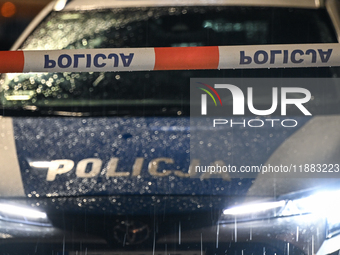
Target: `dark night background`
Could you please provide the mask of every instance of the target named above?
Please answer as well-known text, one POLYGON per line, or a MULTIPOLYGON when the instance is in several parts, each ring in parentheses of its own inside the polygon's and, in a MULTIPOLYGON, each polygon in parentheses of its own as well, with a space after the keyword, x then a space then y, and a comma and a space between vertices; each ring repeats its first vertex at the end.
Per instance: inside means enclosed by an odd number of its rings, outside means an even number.
POLYGON ((51 0, 12 0, 8 1, 0 1, 0 51, 9 50, 16 40, 31 21, 51 0))

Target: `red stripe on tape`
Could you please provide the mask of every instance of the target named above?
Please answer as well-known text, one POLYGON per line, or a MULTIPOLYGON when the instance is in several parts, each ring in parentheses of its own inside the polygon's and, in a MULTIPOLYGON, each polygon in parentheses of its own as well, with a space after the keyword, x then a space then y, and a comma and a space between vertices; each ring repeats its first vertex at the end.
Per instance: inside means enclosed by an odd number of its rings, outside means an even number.
POLYGON ((218 46, 208 46, 204 47, 194 47, 162 48, 155 48, 155 65, 154 70, 172 70, 195 69, 217 69, 219 62, 219 51, 218 46))
POLYGON ((0 51, 0 72, 3 73, 21 73, 24 69, 24 65, 25 61, 24 54, 22 51, 0 51))
POLYGON ((23 51, 0 51, 0 72, 5 73, 12 73, 19 72, 19 73, 23 72, 24 64, 24 55, 23 51))

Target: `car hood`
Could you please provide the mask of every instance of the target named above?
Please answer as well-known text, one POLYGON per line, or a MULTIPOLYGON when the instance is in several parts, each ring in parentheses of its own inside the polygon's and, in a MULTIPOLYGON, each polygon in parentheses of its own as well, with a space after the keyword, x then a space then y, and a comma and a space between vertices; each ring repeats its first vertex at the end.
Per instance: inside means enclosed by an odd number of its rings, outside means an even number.
POLYGON ((298 117, 299 125, 290 129, 270 126, 257 129, 234 127, 231 131, 225 128, 212 131, 212 127, 196 126, 195 137, 190 137, 190 119, 185 117, 180 118, 170 117, 111 117, 99 118, 57 117, 2 117, 2 133, 7 134, 2 138, 13 141, 7 141, 7 150, 3 146, 2 160, 12 172, 7 181, 2 184, 2 196, 14 196, 38 197, 122 195, 212 195, 274 197, 274 187, 277 196, 325 183, 323 179, 307 178, 293 178, 289 181, 284 178, 276 178, 275 182, 262 173, 256 173, 247 178, 241 178, 230 173, 225 175, 198 174, 194 172, 195 166, 210 164, 214 161, 236 166, 238 170, 242 166, 262 166, 268 164, 289 166, 312 159, 319 163, 334 163, 337 157, 336 148, 339 134, 335 131, 340 119, 336 116, 298 117), (208 134, 210 144, 208 150, 199 143, 202 135, 208 134), (222 150, 226 143, 230 144, 228 151, 222 150), (201 159, 193 156, 203 151, 201 159), (193 145, 199 144, 190 148, 190 138, 193 145), (325 135, 329 137, 325 144, 325 135), (307 139, 311 134, 314 139, 307 139), (308 145, 309 153, 305 150, 308 145), (222 139, 224 145, 220 147, 222 139))
MULTIPOLYGON (((327 219, 308 213, 295 211, 288 207, 289 214, 271 215, 264 218, 237 219, 225 219, 224 210, 251 200, 268 198, 285 201, 285 208, 294 200, 311 195, 295 191, 318 188, 326 183, 329 189, 334 182, 333 188, 337 187, 337 180, 309 178, 268 178, 259 173, 251 178, 241 178, 230 175, 190 175, 189 169, 213 155, 215 160, 229 162, 238 167, 243 165, 296 164, 312 156, 302 149, 308 146, 313 155, 314 161, 334 162, 337 157, 336 147, 339 141, 337 131, 340 120, 337 116, 323 116, 311 118, 303 117, 296 118, 300 125, 291 129, 265 128, 255 131, 241 127, 234 128, 232 132, 221 129, 214 132, 205 126, 196 126, 196 137, 191 137, 190 119, 185 117, 111 117, 99 118, 57 117, 1 117, 2 148, 1 161, 6 163, 1 171, 11 169, 9 177, 1 185, 3 197, 0 201, 0 217, 1 249, 11 255, 19 251, 35 254, 45 254, 54 251, 61 254, 82 252, 86 254, 113 254, 118 251, 127 254, 157 254, 169 250, 173 253, 194 254, 216 252, 252 253, 285 254, 288 248, 291 254, 306 254, 320 250, 326 237, 323 233, 331 233, 327 219), (211 150, 206 150, 202 159, 190 158, 190 151, 195 154, 201 151, 199 134, 210 134, 211 150), (221 140, 234 145, 232 150, 225 152, 219 146, 221 140), (325 148, 325 136, 331 137, 325 148), (314 139, 304 140, 312 134, 314 139)), ((333 232, 338 229, 337 223, 332 224, 333 232)))

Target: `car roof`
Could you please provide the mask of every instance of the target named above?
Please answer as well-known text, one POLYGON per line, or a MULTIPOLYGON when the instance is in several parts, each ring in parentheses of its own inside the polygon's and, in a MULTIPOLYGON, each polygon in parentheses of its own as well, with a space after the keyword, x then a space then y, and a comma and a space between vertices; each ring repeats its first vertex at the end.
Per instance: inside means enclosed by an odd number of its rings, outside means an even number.
POLYGON ((323 1, 321 0, 236 0, 238 1, 232 0, 95 0, 97 1, 89 0, 73 0, 69 1, 63 0, 57 0, 56 7, 58 4, 66 7, 61 9, 66 11, 73 10, 103 9, 113 7, 128 7, 169 6, 204 6, 213 5, 242 6, 255 6, 278 7, 308 8, 319 8, 324 6, 323 1), (66 1, 68 3, 65 5, 66 1))

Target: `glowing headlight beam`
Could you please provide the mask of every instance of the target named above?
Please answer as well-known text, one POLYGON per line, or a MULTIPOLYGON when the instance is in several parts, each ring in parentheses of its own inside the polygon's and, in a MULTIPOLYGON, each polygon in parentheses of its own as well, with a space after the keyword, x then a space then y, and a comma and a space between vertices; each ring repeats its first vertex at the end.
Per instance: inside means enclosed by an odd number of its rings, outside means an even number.
POLYGON ((47 219, 47 217, 46 213, 36 210, 23 207, 19 206, 1 203, 0 204, 0 214, 9 218, 14 216, 27 218, 34 219, 47 219))
POLYGON ((32 161, 34 162, 29 162, 29 164, 31 167, 38 168, 48 168, 52 166, 53 162, 47 161, 32 161))
POLYGON ((223 211, 224 215, 239 215, 250 214, 264 211, 272 209, 279 208, 285 206, 286 202, 287 201, 283 200, 281 201, 273 202, 257 203, 244 205, 228 209, 227 209, 223 211))

